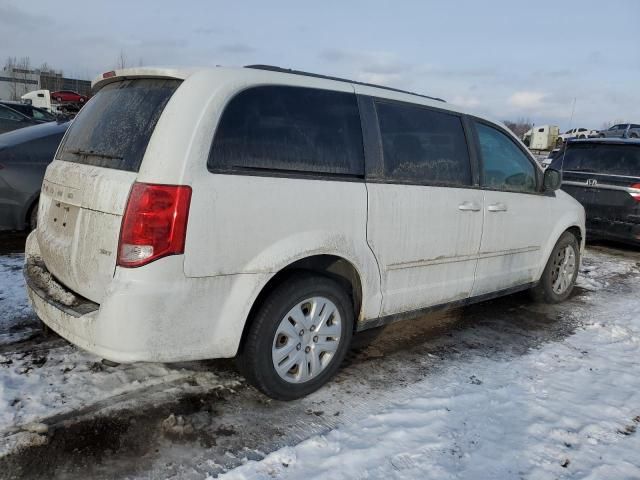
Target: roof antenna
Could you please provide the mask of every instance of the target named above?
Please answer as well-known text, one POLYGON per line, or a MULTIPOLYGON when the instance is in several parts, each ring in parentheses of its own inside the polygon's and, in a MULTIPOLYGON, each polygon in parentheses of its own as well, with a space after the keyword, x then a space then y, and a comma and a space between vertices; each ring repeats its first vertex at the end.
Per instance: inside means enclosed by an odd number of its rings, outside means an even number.
MULTIPOLYGON (((562 153, 561 168, 561 172, 563 172, 564 168, 564 162, 566 153, 567 145, 569 138, 567 138, 567 140, 562 143, 562 147, 563 149, 562 153)), ((572 109, 570 119, 569 126, 569 130, 570 132, 573 127, 573 120, 575 109, 577 98, 578 97, 574 97, 572 105, 572 109)))

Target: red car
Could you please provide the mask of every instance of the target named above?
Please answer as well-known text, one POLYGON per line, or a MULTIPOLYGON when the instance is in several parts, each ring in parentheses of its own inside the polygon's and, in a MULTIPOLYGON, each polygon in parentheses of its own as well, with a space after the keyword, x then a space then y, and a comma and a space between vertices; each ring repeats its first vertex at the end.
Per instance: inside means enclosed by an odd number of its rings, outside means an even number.
POLYGON ((89 97, 79 94, 78 92, 65 90, 60 91, 52 92, 50 97, 59 102, 66 102, 83 103, 87 101, 89 97))

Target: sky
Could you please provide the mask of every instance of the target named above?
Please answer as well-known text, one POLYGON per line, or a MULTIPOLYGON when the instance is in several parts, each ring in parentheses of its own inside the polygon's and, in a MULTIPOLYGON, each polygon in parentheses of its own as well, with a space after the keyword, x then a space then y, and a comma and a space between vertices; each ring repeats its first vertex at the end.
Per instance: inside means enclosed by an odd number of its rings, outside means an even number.
POLYGON ((16 1, 0 0, 0 63, 8 57, 29 57, 33 67, 45 62, 71 76, 90 79, 117 66, 121 52, 129 65, 237 66, 255 63, 270 64, 396 87, 438 97, 499 120, 528 119, 538 125, 549 123, 559 125, 563 131, 571 127, 601 128, 605 122, 630 121, 640 123, 640 0, 529 0, 350 1, 233 1, 203 0, 163 1, 139 0, 99 2, 69 0, 54 2, 43 0, 16 1))

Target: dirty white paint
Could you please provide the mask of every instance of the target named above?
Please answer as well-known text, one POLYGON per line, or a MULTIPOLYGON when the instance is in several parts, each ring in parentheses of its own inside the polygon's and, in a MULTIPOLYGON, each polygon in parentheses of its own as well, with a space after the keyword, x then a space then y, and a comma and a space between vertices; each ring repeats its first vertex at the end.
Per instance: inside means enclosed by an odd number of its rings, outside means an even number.
POLYGON ((537 280, 558 236, 571 225, 584 226, 583 210, 574 200, 560 193, 554 197, 488 192, 483 190, 392 185, 310 179, 210 174, 205 166, 219 116, 231 96, 252 85, 290 85, 361 93, 460 111, 448 104, 407 94, 318 78, 257 70, 226 68, 183 70, 142 68, 115 72, 117 77, 96 81, 97 88, 120 77, 174 77, 184 80, 167 104, 151 137, 138 173, 56 161, 47 169, 40 205, 38 230, 27 241, 27 256, 41 255, 49 271, 67 288, 101 305, 99 310, 79 318, 73 318, 30 293, 35 312, 53 329, 82 347, 114 361, 166 361, 235 356, 250 308, 263 287, 282 268, 308 256, 326 254, 342 257, 359 273, 363 297, 359 320, 416 309, 537 280), (130 188, 134 182, 189 185, 193 190, 184 255, 163 258, 141 268, 125 269, 115 267, 120 226, 130 188), (498 200, 508 204, 508 212, 486 213, 487 205, 498 200), (476 210, 459 210, 464 201, 479 206, 476 210))

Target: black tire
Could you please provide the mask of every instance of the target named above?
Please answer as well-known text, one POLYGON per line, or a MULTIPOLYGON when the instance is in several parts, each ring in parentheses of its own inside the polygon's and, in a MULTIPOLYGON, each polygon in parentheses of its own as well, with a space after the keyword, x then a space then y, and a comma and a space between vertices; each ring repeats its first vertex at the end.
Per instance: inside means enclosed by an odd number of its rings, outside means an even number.
POLYGON ((29 225, 28 224, 29 231, 33 231, 37 228, 37 224, 38 206, 39 204, 37 200, 32 206, 30 210, 28 219, 29 225))
POLYGON ((580 264, 580 247, 579 242, 575 235, 570 232, 564 232, 554 247, 549 258, 539 282, 532 290, 531 292, 535 300, 548 303, 558 303, 567 299, 573 290, 578 273, 580 264), (555 263, 562 254, 566 246, 572 246, 575 254, 575 270, 568 288, 560 294, 553 291, 553 285, 556 277, 558 268, 555 263))
POLYGON ((249 382, 266 395, 277 400, 294 400, 305 396, 320 388, 332 378, 339 368, 350 345, 353 331, 354 317, 352 300, 343 287, 337 282, 329 277, 307 273, 296 273, 276 287, 264 300, 256 311, 245 340, 237 359, 239 369, 249 382), (341 335, 337 350, 330 361, 318 375, 303 383, 292 383, 285 380, 277 373, 272 360, 272 349, 280 322, 294 306, 306 299, 315 296, 324 296, 333 302, 337 308, 341 319, 341 335))
POLYGON ((636 133, 631 133, 630 136, 630 138, 634 138, 635 139, 639 138, 638 134, 636 133))

